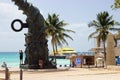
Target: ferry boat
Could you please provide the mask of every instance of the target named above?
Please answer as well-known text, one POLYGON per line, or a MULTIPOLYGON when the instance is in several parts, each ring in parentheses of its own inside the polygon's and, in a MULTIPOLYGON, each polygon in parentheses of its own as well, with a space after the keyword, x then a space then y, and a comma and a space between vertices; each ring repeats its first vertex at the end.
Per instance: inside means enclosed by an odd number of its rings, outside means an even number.
MULTIPOLYGON (((72 55, 77 55, 77 53, 73 48, 67 47, 61 47, 63 48, 59 48, 56 53, 56 51, 55 50, 56 56, 56 58, 60 59, 64 59, 70 57, 72 55)), ((54 58, 54 52, 52 51, 49 56, 50 58, 54 58)))

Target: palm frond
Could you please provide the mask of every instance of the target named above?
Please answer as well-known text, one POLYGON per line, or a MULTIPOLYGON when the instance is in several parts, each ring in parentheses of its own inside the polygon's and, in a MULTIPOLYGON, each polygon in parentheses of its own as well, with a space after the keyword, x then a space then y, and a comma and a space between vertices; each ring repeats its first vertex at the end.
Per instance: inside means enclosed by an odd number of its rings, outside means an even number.
POLYGON ((69 39, 73 40, 72 37, 67 34, 69 32, 73 32, 74 34, 74 31, 67 29, 63 28, 67 25, 69 24, 65 23, 65 21, 63 20, 60 21, 59 19, 59 15, 58 15, 54 13, 55 14, 49 15, 51 14, 48 14, 48 18, 45 20, 46 30, 45 29, 48 38, 48 36, 51 36, 52 38, 51 43, 53 44, 51 45, 58 46, 56 45, 60 46, 65 43, 68 44, 67 40, 65 39, 67 38, 71 38, 69 39))
POLYGON ((88 36, 88 40, 91 38, 97 37, 96 36, 98 32, 96 31, 94 32, 93 32, 88 36))
POLYGON ((96 21, 94 20, 88 24, 88 27, 96 27, 94 28, 100 27, 99 23, 96 21))

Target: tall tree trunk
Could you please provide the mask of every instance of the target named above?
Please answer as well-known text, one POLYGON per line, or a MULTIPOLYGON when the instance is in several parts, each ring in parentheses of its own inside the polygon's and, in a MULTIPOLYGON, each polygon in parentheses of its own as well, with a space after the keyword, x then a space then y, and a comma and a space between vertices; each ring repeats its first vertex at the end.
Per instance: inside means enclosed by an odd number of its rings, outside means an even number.
POLYGON ((105 41, 103 41, 103 45, 104 53, 104 68, 107 68, 106 59, 106 52, 105 41))
MULTIPOLYGON (((57 45, 57 43, 55 43, 56 53, 57 54, 58 54, 57 45)), ((57 61, 55 57, 55 62, 57 65, 57 61)))
POLYGON ((54 57, 55 63, 56 65, 56 53, 54 45, 53 46, 54 57))

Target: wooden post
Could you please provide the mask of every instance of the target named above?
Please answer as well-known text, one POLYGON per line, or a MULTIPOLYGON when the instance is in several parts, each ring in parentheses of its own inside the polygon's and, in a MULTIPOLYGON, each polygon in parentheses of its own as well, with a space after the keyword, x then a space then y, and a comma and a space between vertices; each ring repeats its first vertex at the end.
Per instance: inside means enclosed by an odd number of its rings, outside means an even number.
POLYGON ((95 65, 97 69, 97 61, 95 59, 95 65))
POLYGON ((82 69, 83 61, 83 56, 79 56, 81 57, 81 67, 82 69))
POLYGON ((9 70, 6 66, 5 69, 5 80, 9 80, 9 75, 8 77, 9 70))
POLYGON ((90 68, 90 61, 88 61, 88 68, 90 68))
POLYGON ((20 70, 20 80, 22 80, 23 76, 23 72, 21 68, 20 70))

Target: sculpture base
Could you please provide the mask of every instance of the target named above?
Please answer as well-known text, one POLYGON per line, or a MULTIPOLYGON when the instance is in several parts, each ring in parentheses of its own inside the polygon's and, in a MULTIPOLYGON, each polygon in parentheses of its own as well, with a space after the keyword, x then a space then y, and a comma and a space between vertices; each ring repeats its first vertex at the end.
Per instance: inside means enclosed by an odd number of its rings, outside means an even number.
POLYGON ((57 67, 53 65, 45 66, 42 68, 38 65, 30 65, 26 64, 22 64, 21 63, 20 68, 25 69, 57 69, 57 67))
POLYGON ((38 65, 30 65, 29 64, 28 69, 40 69, 40 66, 38 65))

